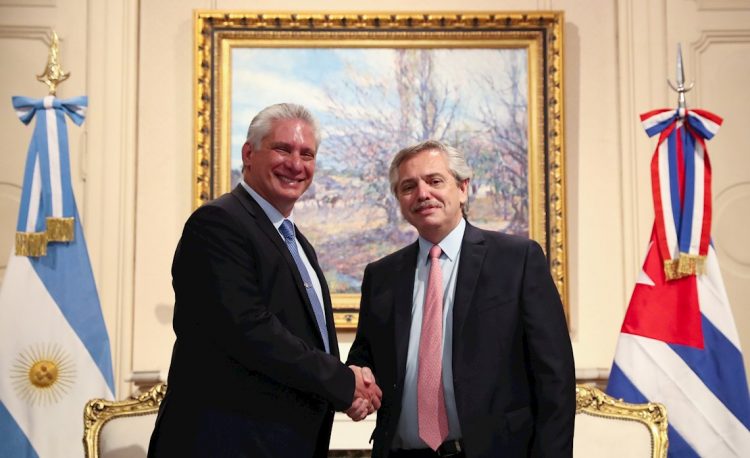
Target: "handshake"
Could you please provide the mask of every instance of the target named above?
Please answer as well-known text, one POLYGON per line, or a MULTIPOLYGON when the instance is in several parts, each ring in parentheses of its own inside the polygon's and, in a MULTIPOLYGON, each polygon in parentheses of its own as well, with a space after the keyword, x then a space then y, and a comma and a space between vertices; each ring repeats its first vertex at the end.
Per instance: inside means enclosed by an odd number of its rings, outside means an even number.
POLYGON ((370 368, 351 365, 350 368, 353 372, 355 376, 355 387, 354 398, 351 407, 344 412, 354 421, 360 421, 366 418, 370 414, 379 409, 381 405, 382 395, 382 391, 375 382, 375 378, 370 368))

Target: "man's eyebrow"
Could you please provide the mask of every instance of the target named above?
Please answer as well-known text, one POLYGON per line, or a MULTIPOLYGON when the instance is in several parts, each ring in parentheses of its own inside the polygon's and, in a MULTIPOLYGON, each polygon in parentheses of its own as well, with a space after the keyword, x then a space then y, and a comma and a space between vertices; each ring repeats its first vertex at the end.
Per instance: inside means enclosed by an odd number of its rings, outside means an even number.
MULTIPOLYGON (((275 141, 270 144, 270 148, 275 149, 279 148, 292 150, 293 146, 291 143, 282 141, 275 141)), ((305 153, 310 152, 314 154, 316 153, 316 149, 307 147, 304 147, 300 150, 305 153)))
POLYGON ((440 172, 433 172, 435 173, 431 173, 417 177, 413 177, 405 178, 398 182, 399 186, 402 183, 417 181, 417 180, 422 178, 426 179, 430 179, 438 177, 442 178, 446 178, 444 177, 447 176, 440 172))
POLYGON ((273 148, 283 147, 287 147, 287 148, 291 147, 290 143, 281 141, 273 141, 270 146, 273 148))

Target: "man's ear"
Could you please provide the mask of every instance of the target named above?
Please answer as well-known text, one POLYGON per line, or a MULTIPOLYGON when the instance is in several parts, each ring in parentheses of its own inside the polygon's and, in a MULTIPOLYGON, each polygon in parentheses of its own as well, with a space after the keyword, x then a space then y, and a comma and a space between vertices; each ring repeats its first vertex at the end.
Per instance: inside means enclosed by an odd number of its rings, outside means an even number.
POLYGON ((243 144, 242 149, 242 158, 243 168, 248 167, 250 163, 250 154, 251 156, 253 150, 252 145, 249 141, 247 141, 243 144))
POLYGON ((462 203, 468 200, 468 194, 469 182, 470 180, 468 178, 459 182, 458 181, 458 185, 459 189, 463 195, 463 198, 462 203))

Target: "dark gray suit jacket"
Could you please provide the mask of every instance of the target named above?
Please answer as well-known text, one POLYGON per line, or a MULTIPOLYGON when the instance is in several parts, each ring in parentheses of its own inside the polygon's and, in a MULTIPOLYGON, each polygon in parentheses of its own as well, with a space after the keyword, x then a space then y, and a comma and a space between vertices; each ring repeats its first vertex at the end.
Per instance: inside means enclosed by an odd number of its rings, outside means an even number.
POLYGON ((332 355, 325 354, 322 338, 297 268, 285 244, 262 209, 242 187, 239 187, 196 210, 186 223, 172 265, 173 285, 176 297, 173 325, 176 337, 168 379, 168 391, 160 409, 149 452, 150 456, 326 457, 334 411, 350 407, 354 391, 354 376, 340 361, 329 292, 312 247, 300 232, 297 236, 321 283, 332 355))
MULTIPOLYGON (((572 350, 560 298, 550 275, 543 252, 538 244, 525 238, 482 230, 467 224, 461 248, 453 312, 453 375, 457 410, 467 458, 484 458, 537 456, 562 457, 571 456, 575 408, 575 380, 572 350)), ((364 276, 358 331, 346 363, 371 367, 384 394, 374 433, 373 457, 386 457, 392 446, 401 410, 418 244, 415 243, 367 266, 364 276)))

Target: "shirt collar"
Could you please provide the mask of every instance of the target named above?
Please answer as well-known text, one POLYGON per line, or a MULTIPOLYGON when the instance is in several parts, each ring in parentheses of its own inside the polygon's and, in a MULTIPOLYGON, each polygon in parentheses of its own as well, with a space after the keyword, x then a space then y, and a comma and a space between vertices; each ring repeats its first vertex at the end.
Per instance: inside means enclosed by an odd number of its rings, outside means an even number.
POLYGON ((262 197, 251 187, 244 180, 240 180, 240 183, 243 187, 256 201, 270 220, 275 228, 278 230, 284 220, 287 219, 294 223, 293 213, 290 213, 289 217, 284 217, 275 207, 262 197))
MULTIPOLYGON (((457 226, 442 240, 437 244, 448 259, 453 262, 456 259, 460 249, 466 225, 465 219, 461 218, 457 226)), ((427 259, 429 252, 433 245, 433 243, 420 236, 418 239, 419 245, 419 253, 418 258, 420 263, 425 263, 427 259)))

